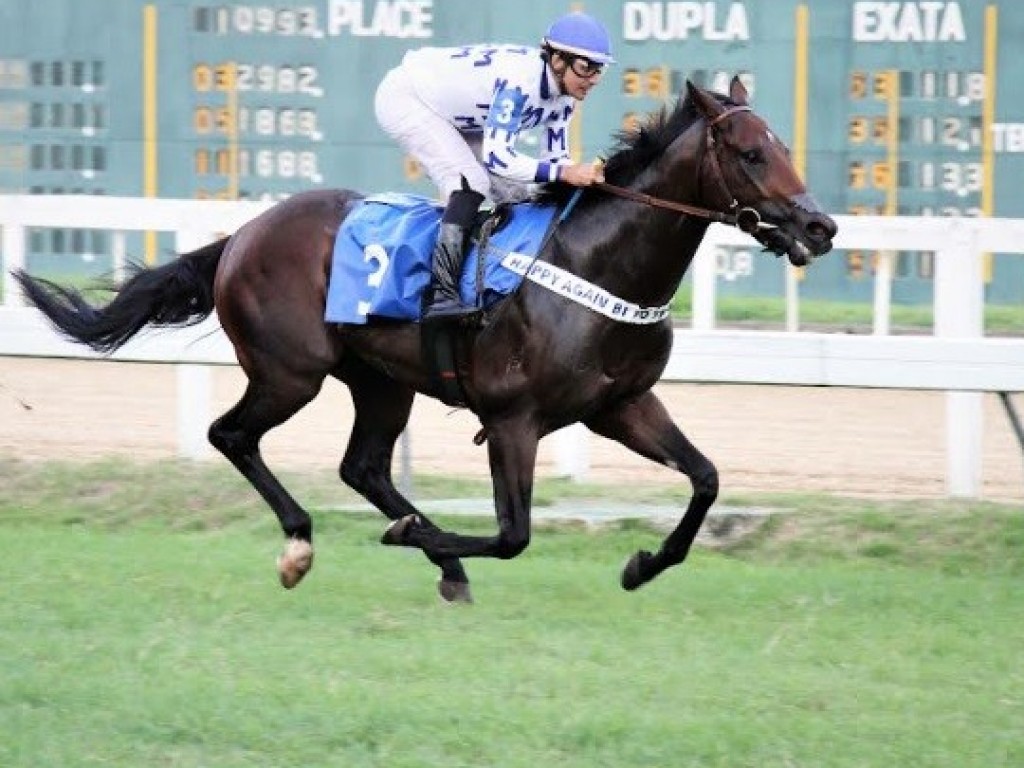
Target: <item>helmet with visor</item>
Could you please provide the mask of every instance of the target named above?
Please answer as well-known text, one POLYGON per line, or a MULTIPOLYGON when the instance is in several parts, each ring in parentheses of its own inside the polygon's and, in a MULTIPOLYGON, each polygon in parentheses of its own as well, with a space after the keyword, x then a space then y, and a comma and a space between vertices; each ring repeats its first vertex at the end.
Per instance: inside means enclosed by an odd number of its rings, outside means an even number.
POLYGON ((611 54, 610 36, 605 28, 596 18, 582 12, 575 12, 564 15, 553 22, 542 40, 542 44, 545 50, 558 52, 566 59, 574 73, 581 77, 593 77, 600 73, 606 65, 615 61, 611 54))

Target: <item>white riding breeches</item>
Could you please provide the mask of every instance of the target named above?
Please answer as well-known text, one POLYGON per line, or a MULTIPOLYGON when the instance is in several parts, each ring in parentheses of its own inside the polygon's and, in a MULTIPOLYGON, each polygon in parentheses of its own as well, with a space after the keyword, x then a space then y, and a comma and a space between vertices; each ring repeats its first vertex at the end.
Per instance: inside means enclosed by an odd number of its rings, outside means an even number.
POLYGON ((406 152, 420 163, 440 191, 441 199, 446 201, 453 190, 462 188, 461 177, 465 176, 471 188, 496 202, 512 199, 523 199, 526 185, 494 176, 485 170, 480 161, 482 137, 479 133, 463 133, 433 110, 416 95, 410 78, 400 66, 385 75, 378 88, 375 97, 375 112, 379 124, 406 152))

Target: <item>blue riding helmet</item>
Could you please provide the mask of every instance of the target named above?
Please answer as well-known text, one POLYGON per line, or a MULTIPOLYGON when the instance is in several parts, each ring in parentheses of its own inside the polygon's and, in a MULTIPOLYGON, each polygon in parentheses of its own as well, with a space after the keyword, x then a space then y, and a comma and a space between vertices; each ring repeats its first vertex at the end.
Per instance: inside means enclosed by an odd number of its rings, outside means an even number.
POLYGON ((584 57, 596 63, 607 64, 616 62, 611 54, 610 38, 606 28, 595 18, 582 12, 573 12, 560 17, 552 23, 543 39, 545 45, 557 50, 584 57))

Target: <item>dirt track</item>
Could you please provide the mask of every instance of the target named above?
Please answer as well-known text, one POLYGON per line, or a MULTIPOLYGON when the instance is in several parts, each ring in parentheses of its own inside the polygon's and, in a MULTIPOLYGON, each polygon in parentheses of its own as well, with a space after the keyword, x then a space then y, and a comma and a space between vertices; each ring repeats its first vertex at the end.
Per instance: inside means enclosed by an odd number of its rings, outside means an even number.
MULTIPOLYGON (((941 393, 811 388, 664 384, 656 389, 685 434, 720 467, 722 492, 807 490, 887 496, 943 496, 945 491, 945 396, 941 393)), ((172 366, 2 358, 0 368, 0 453, 34 460, 119 455, 140 459, 156 459, 176 455, 175 370, 172 366), (28 411, 18 403, 19 398, 32 407, 28 411)), ((333 383, 311 406, 266 438, 263 451, 270 467, 337 467, 351 426, 351 408, 345 388, 333 383)), ((414 408, 411 434, 413 468, 416 473, 487 474, 486 450, 470 443, 478 424, 468 412, 455 412, 421 397, 414 408)), ((987 499, 1024 500, 1024 464, 1007 418, 995 396, 986 396, 982 492, 987 499)), ((677 475, 595 436, 589 442, 591 477, 595 482, 679 482, 677 475)), ((244 378, 237 368, 219 367, 214 370, 215 416, 232 405, 242 393, 244 378)), ((555 449, 551 439, 542 441, 537 474, 547 476, 555 474, 555 449)))

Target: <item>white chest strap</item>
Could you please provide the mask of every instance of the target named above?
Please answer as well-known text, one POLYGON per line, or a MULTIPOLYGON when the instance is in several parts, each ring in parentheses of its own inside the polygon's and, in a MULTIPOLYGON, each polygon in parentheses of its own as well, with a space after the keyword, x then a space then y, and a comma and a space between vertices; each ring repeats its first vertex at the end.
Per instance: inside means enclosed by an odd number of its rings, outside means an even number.
POLYGON ((516 252, 509 252, 501 261, 502 266, 549 290, 567 298, 615 321, 633 324, 652 324, 660 322, 670 315, 670 304, 657 307, 644 307, 622 300, 590 282, 556 266, 516 252))

